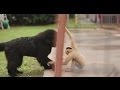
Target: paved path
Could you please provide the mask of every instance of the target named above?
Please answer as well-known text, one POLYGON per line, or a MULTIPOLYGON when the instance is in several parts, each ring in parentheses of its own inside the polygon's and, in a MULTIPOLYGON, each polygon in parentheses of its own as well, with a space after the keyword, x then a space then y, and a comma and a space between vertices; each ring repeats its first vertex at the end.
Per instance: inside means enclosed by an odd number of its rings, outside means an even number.
MULTIPOLYGON (((84 69, 80 71, 69 72, 65 72, 65 68, 63 67, 62 77, 119 77, 120 75, 120 35, 119 33, 120 31, 108 30, 102 30, 99 29, 95 30, 73 30, 71 31, 74 36, 80 51, 85 57, 86 59, 86 65, 84 69)), ((45 77, 52 77, 54 76, 54 72, 52 71, 45 71, 44 76, 45 77)), ((53 52, 53 56, 55 55, 53 52)), ((70 66, 67 67, 70 68, 70 66)))

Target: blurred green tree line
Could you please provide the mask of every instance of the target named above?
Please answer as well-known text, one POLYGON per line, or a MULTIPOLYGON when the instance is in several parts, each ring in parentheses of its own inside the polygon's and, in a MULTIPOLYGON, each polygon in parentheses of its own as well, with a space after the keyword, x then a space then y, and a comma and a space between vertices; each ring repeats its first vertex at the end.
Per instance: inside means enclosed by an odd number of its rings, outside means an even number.
POLYGON ((43 25, 56 23, 55 22, 56 17, 55 19, 56 15, 54 14, 7 14, 7 16, 9 20, 10 25, 43 25))
MULTIPOLYGON (((7 14, 7 16, 9 20, 10 25, 42 25, 53 24, 57 21, 55 20, 56 18, 56 14, 7 14)), ((70 18, 74 18, 74 14, 70 14, 70 18)))

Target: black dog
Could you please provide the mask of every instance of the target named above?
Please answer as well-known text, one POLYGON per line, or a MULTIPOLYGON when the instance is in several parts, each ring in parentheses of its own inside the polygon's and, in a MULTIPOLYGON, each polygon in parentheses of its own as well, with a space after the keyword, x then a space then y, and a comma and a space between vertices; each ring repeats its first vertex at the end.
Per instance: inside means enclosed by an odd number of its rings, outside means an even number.
POLYGON ((12 76, 17 76, 17 73, 22 73, 22 72, 17 70, 17 68, 21 66, 23 58, 23 56, 27 56, 36 57, 36 58, 41 65, 44 66, 45 69, 52 69, 52 65, 48 66, 47 64, 50 60, 51 61, 47 56, 50 54, 51 50, 51 48, 56 46, 56 39, 57 33, 56 31, 52 29, 49 29, 45 31, 38 34, 38 35, 30 37, 23 37, 12 40, 7 42, 1 43, 0 44, 0 51, 5 51, 6 58, 8 63, 7 62, 7 67, 9 75, 12 76))

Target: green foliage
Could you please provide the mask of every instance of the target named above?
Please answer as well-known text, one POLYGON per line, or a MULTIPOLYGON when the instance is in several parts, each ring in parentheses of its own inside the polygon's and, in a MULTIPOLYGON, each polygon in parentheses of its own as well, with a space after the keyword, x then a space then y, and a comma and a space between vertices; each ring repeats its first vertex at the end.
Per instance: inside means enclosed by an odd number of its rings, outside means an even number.
POLYGON ((51 24, 55 23, 55 14, 7 14, 8 18, 10 22, 10 25, 42 25, 51 24))
POLYGON ((75 18, 75 14, 69 14, 70 19, 71 18, 75 18))

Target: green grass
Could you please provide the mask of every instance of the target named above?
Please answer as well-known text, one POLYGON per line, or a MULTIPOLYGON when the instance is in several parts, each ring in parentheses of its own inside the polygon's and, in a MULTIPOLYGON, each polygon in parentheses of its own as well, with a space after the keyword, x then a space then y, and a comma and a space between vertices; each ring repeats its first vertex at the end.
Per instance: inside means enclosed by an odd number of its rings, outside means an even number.
POLYGON ((72 28, 76 28, 75 21, 75 19, 69 19, 69 21, 67 25, 68 27, 72 28))
POLYGON ((32 36, 38 34, 38 33, 47 29, 55 29, 55 25, 48 25, 46 26, 23 26, 11 27, 9 31, 9 29, 5 30, 0 30, 0 42, 3 41, 11 40, 12 39, 18 37, 28 36, 32 36))
MULTIPOLYGON (((5 30, 1 30, 0 28, 0 42, 3 42, 8 41, 12 39, 18 38, 19 37, 32 36, 38 34, 38 33, 50 28, 53 29, 55 29, 55 25, 49 25, 45 26, 25 26, 11 27, 12 28, 5 30)), ((39 66, 41 65, 34 59, 36 58, 30 57, 25 56, 23 62, 22 66, 18 69, 24 72, 24 73, 18 77, 37 77, 35 76, 40 77, 43 73, 43 67, 39 66)), ((6 70, 7 63, 4 53, 5 52, 0 52, 0 77, 8 77, 7 68, 6 70)))
POLYGON ((94 29, 92 28, 97 28, 97 25, 95 24, 81 24, 83 23, 76 25, 75 23, 75 19, 69 19, 69 21, 67 25, 69 28, 81 28, 79 29, 83 28, 82 29, 87 28, 94 29))

